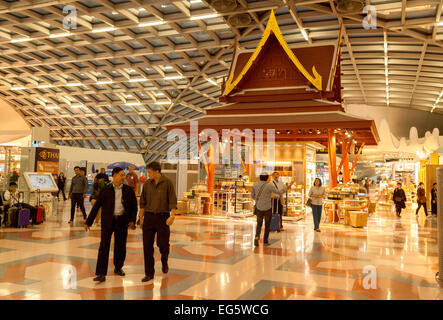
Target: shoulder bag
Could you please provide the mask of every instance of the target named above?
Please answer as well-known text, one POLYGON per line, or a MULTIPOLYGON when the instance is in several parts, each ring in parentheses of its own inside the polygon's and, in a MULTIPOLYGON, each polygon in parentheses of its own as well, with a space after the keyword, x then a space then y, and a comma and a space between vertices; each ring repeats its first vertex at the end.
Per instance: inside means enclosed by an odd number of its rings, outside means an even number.
POLYGON ((263 190, 266 185, 266 183, 264 183, 260 189, 258 194, 257 196, 257 200, 255 201, 254 210, 253 214, 256 215, 257 215, 258 212, 257 205, 256 205, 258 201, 260 198, 260 196, 263 190))

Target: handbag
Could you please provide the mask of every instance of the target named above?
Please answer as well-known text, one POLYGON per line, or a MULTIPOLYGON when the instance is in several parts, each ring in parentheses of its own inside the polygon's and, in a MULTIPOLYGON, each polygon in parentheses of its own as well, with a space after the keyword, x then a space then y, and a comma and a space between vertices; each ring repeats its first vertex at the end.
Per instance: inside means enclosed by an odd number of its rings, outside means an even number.
POLYGON ((306 203, 306 206, 311 207, 312 207, 312 199, 310 198, 309 197, 306 203))
MULTIPOLYGON (((267 183, 264 183, 259 191, 258 195, 257 196, 257 200, 255 202, 257 202, 260 198, 260 196, 266 184, 267 183)), ((257 215, 259 210, 257 208, 256 203, 255 203, 253 213, 255 215, 257 215)))

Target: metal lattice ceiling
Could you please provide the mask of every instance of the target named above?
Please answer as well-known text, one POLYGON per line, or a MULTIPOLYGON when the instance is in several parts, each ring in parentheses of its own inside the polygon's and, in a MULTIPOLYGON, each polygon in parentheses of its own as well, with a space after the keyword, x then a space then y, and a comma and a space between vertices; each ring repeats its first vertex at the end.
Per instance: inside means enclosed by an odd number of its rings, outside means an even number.
POLYGON ((147 162, 164 157, 170 144, 166 139, 165 124, 200 117, 206 109, 218 106, 222 78, 227 75, 236 36, 240 48, 255 48, 265 27, 271 9, 275 10, 278 21, 288 43, 317 43, 338 38, 340 23, 345 25, 342 61, 344 103, 364 103, 376 106, 410 108, 443 113, 439 98, 443 92, 443 23, 441 19, 443 0, 366 0, 364 4, 377 8, 377 29, 367 31, 362 27, 363 13, 343 14, 337 12, 337 0, 271 0, 265 1, 243 0, 177 0, 167 1, 145 0, 95 0, 73 1, 27 0, 11 1, 0 2, 0 97, 9 102, 31 126, 49 126, 53 142, 63 145, 142 152, 147 162), (62 22, 68 14, 62 11, 65 5, 74 6, 77 16, 77 29, 66 30, 62 22), (227 7, 227 11, 219 12, 221 2, 227 7))

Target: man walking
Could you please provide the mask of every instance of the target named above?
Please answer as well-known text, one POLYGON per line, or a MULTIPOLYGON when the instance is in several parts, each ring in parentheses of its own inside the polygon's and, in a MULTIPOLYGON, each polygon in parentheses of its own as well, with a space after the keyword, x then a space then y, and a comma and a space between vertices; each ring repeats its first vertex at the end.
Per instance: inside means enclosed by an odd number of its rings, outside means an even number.
POLYGON ((128 185, 129 186, 133 189, 136 195, 138 195, 139 184, 139 180, 137 175, 134 171, 134 166, 129 166, 129 172, 126 176, 126 181, 128 185))
POLYGON ((104 187, 97 198, 91 211, 84 225, 85 230, 88 231, 90 227, 93 223, 100 209, 102 209, 101 226, 101 240, 98 255, 96 270, 96 276, 93 280, 100 283, 105 281, 108 267, 109 253, 112 235, 114 232, 114 274, 121 276, 125 276, 123 269, 122 271, 126 255, 126 246, 128 227, 135 230, 135 222, 137 210, 137 201, 135 195, 129 186, 123 184, 125 177, 124 170, 118 167, 112 170, 113 182, 109 185, 104 187))
POLYGON ((140 215, 143 221, 143 241, 145 269, 145 276, 142 280, 143 283, 152 280, 155 272, 154 265, 154 239, 157 232, 157 245, 160 249, 162 266, 162 271, 165 275, 169 271, 168 263, 170 230, 169 226, 173 223, 175 216, 175 211, 177 208, 177 200, 175 191, 171 181, 166 177, 161 174, 161 165, 157 162, 153 162, 147 165, 147 171, 149 179, 144 183, 140 199, 140 215))
POLYGON ((74 169, 76 175, 72 179, 69 194, 69 199, 71 199, 71 217, 69 223, 72 224, 74 219, 76 205, 79 206, 83 214, 83 218, 86 219, 86 213, 84 203, 84 199, 87 195, 86 194, 89 188, 87 178, 83 175, 81 173, 80 167, 76 166, 74 169))

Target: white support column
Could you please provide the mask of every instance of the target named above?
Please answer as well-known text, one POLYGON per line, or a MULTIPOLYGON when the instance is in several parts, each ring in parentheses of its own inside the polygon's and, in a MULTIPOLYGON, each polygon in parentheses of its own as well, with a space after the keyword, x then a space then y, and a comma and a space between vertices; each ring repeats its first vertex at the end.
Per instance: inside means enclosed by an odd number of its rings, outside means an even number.
POLYGON ((438 253, 439 263, 439 270, 437 274, 436 279, 441 288, 443 285, 443 168, 437 168, 437 185, 438 189, 437 198, 437 216, 438 244, 438 249, 439 255, 438 253))

